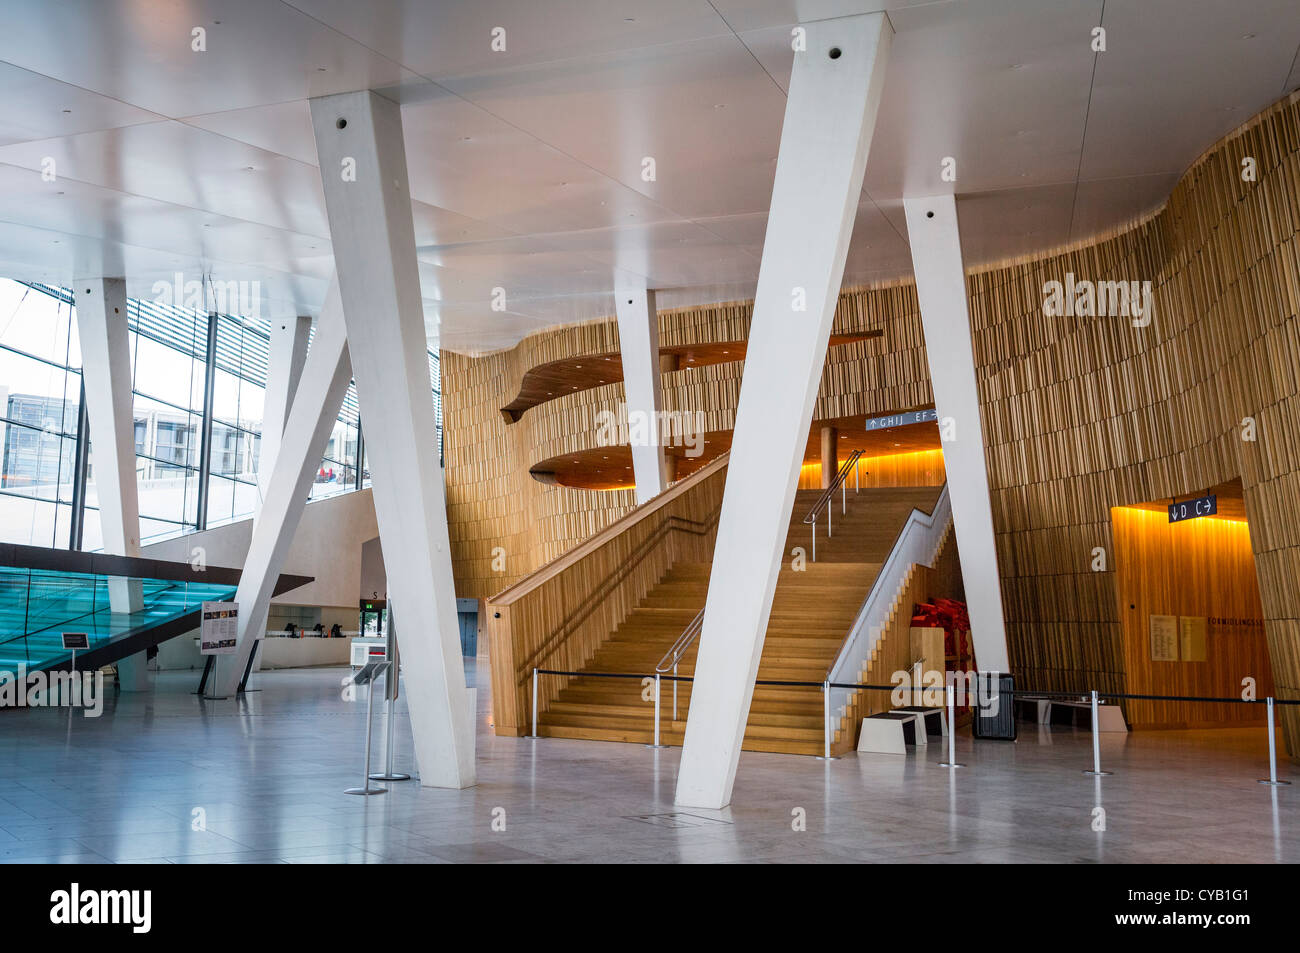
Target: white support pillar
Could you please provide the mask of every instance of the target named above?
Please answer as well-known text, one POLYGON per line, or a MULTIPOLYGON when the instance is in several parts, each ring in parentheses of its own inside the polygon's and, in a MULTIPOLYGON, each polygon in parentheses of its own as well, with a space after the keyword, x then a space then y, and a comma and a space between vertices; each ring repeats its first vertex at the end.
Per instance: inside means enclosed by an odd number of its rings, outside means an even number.
POLYGON ((310 316, 299 316, 270 322, 269 364, 258 469, 259 496, 258 509, 266 497, 269 482, 290 410, 299 383, 306 358, 312 322, 310 316))
POLYGON ((303 513, 311 486, 338 415, 352 375, 337 281, 332 281, 318 320, 315 337, 307 357, 268 484, 268 490, 255 526, 235 599, 239 607, 236 653, 219 667, 220 678, 214 693, 219 696, 234 695, 258 635, 265 632, 272 594, 303 513))
MULTIPOLYGON (((85 278, 76 280, 74 293, 83 367, 83 377, 93 450, 93 464, 105 553, 134 557, 140 555, 138 494, 132 403, 132 376, 128 331, 127 295, 124 278, 85 278)), ((111 613, 139 612, 143 607, 141 580, 111 578, 108 585, 111 613)), ((119 686, 125 691, 145 691, 151 687, 147 674, 146 653, 141 652, 117 662, 119 686)))
POLYGON ((676 793, 678 805, 718 809, 729 803, 825 356, 884 78, 892 29, 880 13, 806 23, 806 50, 795 53, 749 340, 676 793))
POLYGON ((615 295, 629 432, 638 505, 655 497, 667 487, 664 449, 660 441, 659 414, 661 402, 658 320, 654 292, 639 283, 616 282, 615 295), (637 426, 638 418, 644 426, 637 426))
POLYGON ((415 748, 423 786, 462 788, 475 783, 474 730, 461 653, 442 474, 438 458, 425 324, 399 105, 366 90, 313 99, 311 110, 336 265, 372 475, 373 496, 391 600, 404 620, 401 649, 415 748))
POLYGON ((917 291, 940 430, 955 531, 977 665, 981 672, 1009 672, 1009 664, 980 409, 955 198, 949 195, 903 199, 917 291))

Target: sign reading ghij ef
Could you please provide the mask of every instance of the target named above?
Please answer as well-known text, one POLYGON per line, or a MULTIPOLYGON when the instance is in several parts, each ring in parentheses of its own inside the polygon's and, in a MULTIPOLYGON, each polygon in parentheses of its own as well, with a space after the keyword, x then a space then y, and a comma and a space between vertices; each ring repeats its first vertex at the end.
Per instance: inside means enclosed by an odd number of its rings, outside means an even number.
POLYGON ((870 431, 886 429, 909 425, 937 421, 937 409, 931 408, 917 411, 909 411, 899 414, 866 419, 865 430, 870 431))
POLYGON ((1168 523, 1180 522, 1188 519, 1213 515, 1217 513, 1217 496, 1212 494, 1204 497, 1173 503, 1168 507, 1168 523))
POLYGON ((201 654, 206 655, 234 654, 236 650, 238 607, 234 602, 212 602, 204 601, 201 610, 200 645, 201 654))

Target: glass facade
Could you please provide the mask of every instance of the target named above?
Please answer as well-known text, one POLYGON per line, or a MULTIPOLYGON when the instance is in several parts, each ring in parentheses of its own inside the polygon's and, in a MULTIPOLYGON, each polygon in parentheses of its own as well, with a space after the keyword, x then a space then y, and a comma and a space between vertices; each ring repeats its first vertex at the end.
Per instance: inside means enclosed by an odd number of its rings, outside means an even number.
MULTIPOLYGON (((143 543, 251 517, 258 503, 257 479, 269 362, 268 322, 236 315, 212 315, 144 300, 128 299, 136 465, 143 543), (205 471, 201 451, 204 429, 211 424, 210 464, 205 471), (210 408, 206 400, 209 374, 213 385, 210 408)), ((81 549, 101 548, 93 443, 80 422, 81 359, 74 310, 67 290, 0 279, 0 541, 59 547, 76 547, 75 514, 82 514, 81 549), (86 453, 86 480, 78 486, 76 456, 80 437, 86 453)), ((314 500, 369 485, 356 390, 351 384, 309 495, 314 500)), ((429 353, 439 449, 442 426, 437 354, 429 353)))
POLYGON ((69 546, 80 397, 80 349, 70 306, 18 283, 0 280, 0 540, 65 548, 69 546))

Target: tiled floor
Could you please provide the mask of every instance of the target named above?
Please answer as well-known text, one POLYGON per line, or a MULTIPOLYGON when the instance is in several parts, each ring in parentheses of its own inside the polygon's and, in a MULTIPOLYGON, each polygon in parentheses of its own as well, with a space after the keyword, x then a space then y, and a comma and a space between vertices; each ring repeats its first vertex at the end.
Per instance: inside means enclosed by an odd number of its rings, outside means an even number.
MULTIPOLYGON (((1093 780, 1080 773, 1091 762, 1090 735, 1063 727, 1039 734, 1029 725, 1018 743, 958 741, 959 772, 942 769, 939 745, 912 756, 853 755, 828 763, 802 757, 746 753, 741 760, 732 808, 724 812, 676 811, 671 802, 679 751, 592 742, 498 738, 490 734, 487 687, 479 693, 478 786, 461 792, 422 788, 414 781, 391 784, 388 795, 362 798, 341 794, 360 781, 365 705, 340 697, 341 668, 265 673, 248 701, 198 702, 193 673, 163 674, 151 695, 124 695, 96 720, 52 710, 0 711, 0 859, 11 861, 226 863, 230 862, 847 861, 1207 862, 1300 860, 1300 785, 1275 789, 1255 783, 1267 771, 1264 730, 1149 733, 1102 737, 1103 762, 1115 776, 1093 780), (1104 808, 1105 831, 1095 831, 1097 805, 1104 808), (207 830, 194 830, 199 809, 207 830), (801 813, 807 830, 792 829, 801 813)), ((412 770, 409 725, 399 719, 398 768, 412 770)), ((376 770, 382 753, 382 718, 376 718, 376 770)), ((1282 775, 1300 781, 1300 771, 1284 761, 1282 775)))

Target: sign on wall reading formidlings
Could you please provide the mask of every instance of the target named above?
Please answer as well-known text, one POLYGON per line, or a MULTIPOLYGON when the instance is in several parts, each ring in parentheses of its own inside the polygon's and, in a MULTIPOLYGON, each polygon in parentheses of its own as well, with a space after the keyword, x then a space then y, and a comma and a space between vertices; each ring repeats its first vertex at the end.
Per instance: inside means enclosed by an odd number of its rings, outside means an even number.
POLYGON ((886 429, 900 426, 937 421, 937 410, 933 408, 914 411, 908 411, 903 413, 874 418, 870 418, 865 421, 865 431, 886 429))
POLYGON ((1194 518, 1213 515, 1217 513, 1217 495, 1210 494, 1206 496, 1180 502, 1176 501, 1168 507, 1168 520, 1170 524, 1194 518))

